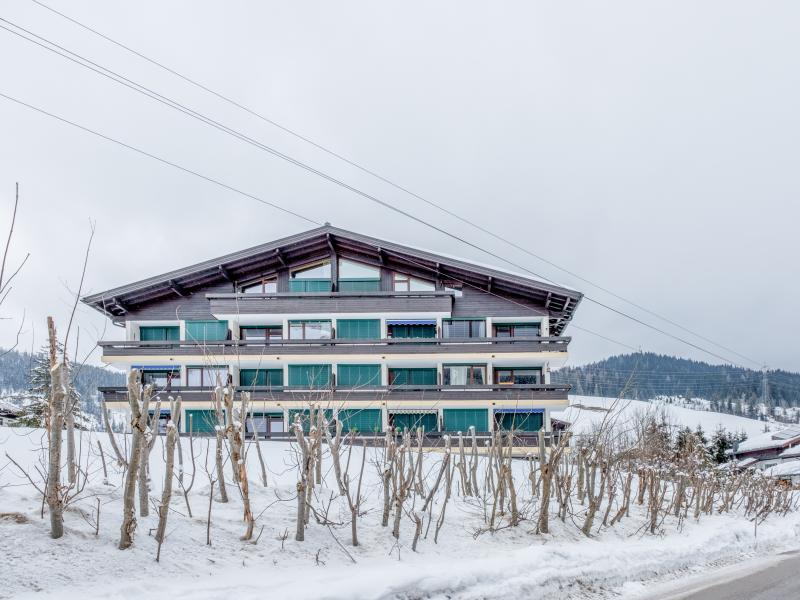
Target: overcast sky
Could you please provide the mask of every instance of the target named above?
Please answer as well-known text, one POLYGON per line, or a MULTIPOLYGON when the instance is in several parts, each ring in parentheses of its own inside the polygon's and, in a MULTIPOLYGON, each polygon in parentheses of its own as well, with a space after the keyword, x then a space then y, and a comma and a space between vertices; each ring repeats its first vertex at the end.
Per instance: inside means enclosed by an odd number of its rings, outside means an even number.
MULTIPOLYGON (((678 1, 658 2, 214 2, 186 1, 94 2, 49 2, 78 20, 549 259, 738 352, 774 367, 800 370, 800 258, 798 250, 800 129, 800 4, 793 2, 678 1)), ((307 229, 310 224, 0 99, 0 224, 7 230, 15 182, 21 182, 21 199, 12 259, 32 254, 0 312, 0 346, 12 344, 24 309, 26 319, 20 344, 25 350, 43 343, 47 313, 65 328, 92 220, 97 228, 83 291, 99 291, 307 229)), ((12 35, 0 29, 0 91, 53 112, 280 205, 340 227, 490 263, 494 260, 12 35)), ((544 275, 684 336, 682 332, 469 227, 152 66, 27 0, 3 0, 1 16, 253 137, 544 275)), ((574 324, 638 348, 719 362, 712 357, 584 302, 574 324)), ((571 364, 594 361, 627 348, 571 327, 571 364)), ((79 307, 77 322, 85 351, 100 338, 119 339, 123 333, 87 307, 79 307)), ((699 344, 742 363, 744 359, 692 337, 699 344)))

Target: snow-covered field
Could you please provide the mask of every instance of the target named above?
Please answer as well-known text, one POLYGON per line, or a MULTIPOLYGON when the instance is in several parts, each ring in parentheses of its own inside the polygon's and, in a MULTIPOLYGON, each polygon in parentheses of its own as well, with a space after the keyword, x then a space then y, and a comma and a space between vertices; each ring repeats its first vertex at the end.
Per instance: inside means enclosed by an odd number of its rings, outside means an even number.
MULTIPOLYGON (((415 553, 410 550, 413 522, 404 517, 399 542, 380 523, 381 492, 374 462, 380 449, 368 449, 365 512, 359 522, 360 547, 349 546, 349 515, 337 507, 328 517, 341 525, 326 526, 310 521, 304 542, 294 542, 295 482, 292 445, 285 442, 262 442, 269 471, 269 487, 261 486, 255 450, 247 454, 258 543, 239 541, 244 529, 238 492, 229 482, 230 504, 213 503, 210 546, 205 545, 209 484, 203 468, 207 439, 194 441, 199 469, 190 500, 194 516, 189 518, 180 492, 175 494, 160 562, 155 562, 156 544, 148 532, 156 527, 156 511, 139 520, 133 549, 117 550, 121 520, 120 471, 111 463, 106 434, 83 434, 83 449, 94 449, 89 462, 90 482, 83 495, 65 514, 66 535, 60 540, 50 540, 48 518, 41 519, 42 497, 4 456, 0 462, 0 556, 3 568, 2 598, 114 599, 159 598, 203 600, 223 598, 343 598, 366 599, 410 598, 519 599, 642 595, 640 582, 671 578, 755 554, 783 551, 800 547, 800 515, 771 516, 754 531, 753 524, 743 518, 721 514, 679 524, 667 518, 661 536, 644 533, 645 516, 638 507, 613 528, 598 529, 591 539, 585 538, 574 524, 551 517, 551 534, 535 535, 533 522, 476 536, 483 523, 481 511, 456 496, 452 502, 438 544, 433 542, 433 529, 415 553), (109 485, 104 485, 96 447, 98 438, 106 449, 109 466, 109 485), (100 499, 100 534, 94 535, 93 515, 100 499)), ((0 428, 0 447, 24 467, 35 480, 43 431, 0 428)), ((154 479, 152 497, 160 497, 163 477, 162 444, 158 441, 151 457, 154 479)), ((440 455, 432 454, 426 467, 435 472, 440 455)), ((524 481, 525 461, 516 462, 520 484, 524 481)), ((326 498, 331 491, 320 489, 319 498, 326 498)), ((184 438, 184 452, 187 457, 190 449, 184 438)))
MULTIPOLYGON (((749 438, 764 432, 765 422, 738 416, 702 410, 696 410, 666 402, 652 401, 648 402, 635 400, 582 396, 570 396, 570 405, 566 410, 552 413, 552 417, 571 423, 573 432, 580 433, 590 430, 592 426, 610 418, 618 425, 622 426, 634 420, 638 414, 645 413, 662 412, 666 415, 669 422, 677 427, 688 427, 694 431, 699 425, 709 438, 717 428, 721 426, 731 433, 745 432, 749 438)), ((771 429, 780 429, 786 425, 767 423, 771 429)))

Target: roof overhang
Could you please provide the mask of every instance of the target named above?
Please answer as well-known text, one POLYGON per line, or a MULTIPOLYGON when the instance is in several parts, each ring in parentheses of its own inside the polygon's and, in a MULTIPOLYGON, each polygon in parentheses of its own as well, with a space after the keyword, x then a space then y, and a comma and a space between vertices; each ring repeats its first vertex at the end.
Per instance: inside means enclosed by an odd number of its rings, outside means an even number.
POLYGON ((582 294, 576 291, 505 271, 374 238, 325 225, 308 231, 99 293, 86 296, 81 300, 115 320, 123 320, 127 313, 142 305, 179 296, 183 297, 203 288, 228 281, 232 285, 305 263, 330 257, 333 251, 339 256, 421 277, 456 283, 512 299, 534 303, 546 309, 551 323, 551 335, 561 335, 582 298, 582 294))

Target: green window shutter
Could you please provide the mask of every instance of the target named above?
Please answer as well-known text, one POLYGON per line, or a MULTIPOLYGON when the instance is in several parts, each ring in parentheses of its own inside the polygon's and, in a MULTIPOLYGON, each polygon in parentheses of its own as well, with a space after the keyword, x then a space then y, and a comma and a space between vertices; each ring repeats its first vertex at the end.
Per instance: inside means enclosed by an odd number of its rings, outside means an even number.
MULTIPOLYGON (((309 409, 300 410, 302 409, 290 409, 288 412, 288 423, 286 427, 286 431, 291 432, 295 431, 292 428, 296 418, 299 415, 301 421, 303 432, 308 433, 310 428, 309 417, 309 409)), ((324 417, 330 424, 333 420, 333 409, 324 409, 324 417)))
POLYGON ((337 386, 346 387, 356 387, 379 386, 381 382, 381 369, 380 365, 348 365, 340 364, 337 369, 337 386))
POLYGON ((438 431, 438 419, 436 414, 432 413, 398 413, 392 415, 394 428, 399 431, 410 431, 414 432, 420 427, 424 428, 425 432, 438 431))
POLYGON ((462 431, 466 433, 470 426, 474 426, 477 432, 485 432, 489 431, 488 424, 488 409, 443 409, 444 430, 450 432, 462 431))
POLYGON ((292 292, 302 293, 309 292, 331 292, 331 279, 291 279, 289 282, 289 291, 292 292))
POLYGON ((339 278, 339 291, 344 292, 375 292, 380 291, 380 279, 375 279, 339 278))
POLYGON ((289 365, 289 386, 315 389, 324 388, 329 386, 331 377, 331 365, 289 365))
POLYGON ((140 329, 140 341, 176 341, 180 339, 180 328, 177 326, 142 326, 140 329))
POLYGON ((363 433, 377 433, 382 431, 382 417, 380 409, 341 409, 338 413, 338 418, 342 423, 342 428, 343 432, 357 431, 363 433))
POLYGON ((380 339, 380 319, 338 319, 336 327, 336 337, 342 339, 380 339))
POLYGON ((438 381, 437 373, 437 369, 433 368, 410 368, 406 369, 390 369, 390 375, 389 380, 394 385, 437 385, 438 381))
POLYGON ((228 329, 228 322, 215 320, 213 321, 186 321, 186 338, 190 341, 221 341, 227 339, 228 329))
POLYGON ((283 371, 280 369, 240 369, 240 386, 244 387, 255 386, 264 386, 281 387, 283 384, 283 371))
POLYGON ((436 325, 398 325, 391 325, 391 337, 400 339, 413 338, 436 338, 436 325))
POLYGON ((539 412, 535 413, 502 413, 496 414, 496 420, 501 429, 507 431, 515 430, 516 431, 536 432, 543 428, 543 413, 539 412))
POLYGON ((216 421, 216 417, 213 410, 199 409, 186 409, 184 421, 182 425, 185 432, 189 431, 191 416, 191 427, 193 433, 211 433, 215 431, 216 421))

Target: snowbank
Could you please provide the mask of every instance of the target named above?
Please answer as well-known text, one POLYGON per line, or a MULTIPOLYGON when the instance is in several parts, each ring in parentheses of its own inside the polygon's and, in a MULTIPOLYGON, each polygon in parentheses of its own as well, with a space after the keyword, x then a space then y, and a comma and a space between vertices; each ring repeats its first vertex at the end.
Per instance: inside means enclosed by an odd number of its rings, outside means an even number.
MULTIPOLYGON (((399 541, 394 540, 389 529, 381 527, 376 449, 368 449, 365 513, 359 524, 360 547, 348 546, 349 517, 336 511, 328 517, 343 525, 328 527, 312 522, 307 529, 305 543, 293 540, 295 505, 292 445, 283 441, 261 443, 269 469, 269 488, 260 486, 255 451, 247 455, 258 542, 242 542, 241 503, 235 488, 229 484, 230 504, 213 503, 210 547, 205 544, 209 484, 202 467, 207 440, 194 440, 199 470, 190 498, 194 517, 189 517, 179 491, 174 498, 160 563, 154 562, 156 543, 147 532, 156 526, 155 510, 139 521, 133 548, 122 552, 116 548, 121 520, 120 473, 107 452, 110 485, 103 485, 98 455, 91 458, 89 469, 93 476, 85 498, 65 512, 66 535, 58 541, 48 537, 48 520, 40 518, 41 498, 12 465, 0 461, 0 553, 4 560, 4 585, 0 590, 1 598, 74 599, 218 599, 222 597, 316 599, 460 598, 549 599, 613 593, 627 581, 648 581, 752 555, 756 544, 752 523, 726 514, 704 517, 699 523, 666 521, 662 537, 643 533, 645 517, 637 505, 615 528, 599 529, 593 539, 584 538, 573 524, 551 519, 552 535, 535 535, 533 523, 475 536, 483 521, 478 511, 463 501, 451 504, 438 544, 433 543, 433 533, 411 553, 412 523, 404 518, 399 541), (100 532, 94 535, 93 514, 99 497, 101 508, 100 532)), ((758 552, 776 552, 800 547, 800 514, 783 518, 772 516, 758 528, 758 552)), ((42 438, 42 431, 0 428, 0 446, 34 475, 42 438)), ((164 470, 159 443, 152 456, 154 498, 160 494, 164 470)), ((84 448, 97 446, 97 434, 85 434, 84 448)), ((190 455, 187 440, 183 439, 184 456, 190 455)), ((521 461, 514 465, 522 471, 526 465, 521 461)))
POLYGON ((621 425, 634 419, 637 414, 655 410, 664 411, 675 425, 682 427, 686 426, 693 430, 700 426, 709 436, 720 426, 733 433, 744 432, 749 438, 762 434, 764 430, 764 423, 756 420, 732 415, 677 406, 665 402, 655 401, 648 402, 635 400, 584 396, 570 396, 570 405, 565 411, 552 412, 552 418, 570 422, 574 432, 581 433, 590 430, 594 424, 598 424, 612 412, 611 418, 621 425))

